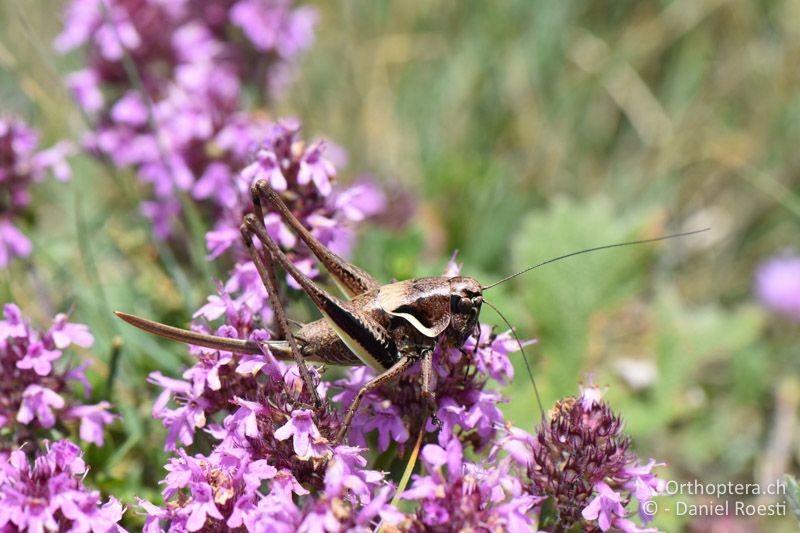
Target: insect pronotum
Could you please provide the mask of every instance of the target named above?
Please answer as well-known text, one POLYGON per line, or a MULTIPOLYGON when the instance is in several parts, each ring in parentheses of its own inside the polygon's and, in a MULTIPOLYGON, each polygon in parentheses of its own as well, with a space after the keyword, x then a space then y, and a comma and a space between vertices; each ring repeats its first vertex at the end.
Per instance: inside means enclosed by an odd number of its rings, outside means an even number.
MULTIPOLYGON (((692 231, 650 239, 600 246, 574 252, 539 263, 488 285, 482 285, 475 279, 467 276, 418 278, 382 285, 366 272, 338 256, 322 244, 300 222, 266 181, 260 180, 252 186, 254 212, 245 216, 241 228, 243 240, 268 293, 275 316, 275 339, 263 343, 276 359, 296 362, 305 386, 319 406, 320 401, 305 362, 352 366, 369 365, 379 374, 363 386, 349 407, 334 444, 342 442, 365 394, 400 375, 417 361, 421 362, 421 393, 434 414, 435 393, 432 389, 432 354, 437 345, 459 349, 476 330, 482 304, 487 303, 508 324, 504 316, 484 298, 484 291, 533 269, 575 255, 616 247, 657 241, 694 234, 705 230, 692 231), (276 211, 316 256, 349 299, 340 299, 319 286, 293 264, 265 230, 263 206, 264 202, 276 211), (324 317, 302 325, 293 333, 278 294, 274 265, 276 261, 297 282, 324 317), (254 236, 263 246, 262 254, 253 245, 254 236)), ((248 354, 263 354, 263 346, 254 341, 219 337, 173 327, 117 311, 119 317, 142 330, 177 341, 209 348, 248 354)), ((543 419, 544 412, 530 367, 525 361, 543 419)), ((522 345, 511 329, 522 351, 522 345)))

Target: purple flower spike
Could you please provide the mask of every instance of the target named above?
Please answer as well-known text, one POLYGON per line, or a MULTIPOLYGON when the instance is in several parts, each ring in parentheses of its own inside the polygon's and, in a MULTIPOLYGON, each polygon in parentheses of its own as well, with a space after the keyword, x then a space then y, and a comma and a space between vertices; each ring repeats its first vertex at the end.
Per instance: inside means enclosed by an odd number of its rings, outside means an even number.
POLYGON ((67 3, 65 27, 54 43, 61 53, 83 46, 88 66, 67 76, 67 82, 77 101, 98 125, 84 140, 91 153, 109 160, 118 167, 132 167, 141 181, 152 185, 153 197, 141 206, 160 238, 166 238, 174 229, 170 221, 182 212, 180 202, 176 202, 175 190, 187 190, 207 207, 216 218, 238 224, 249 192, 238 174, 243 167, 248 178, 266 177, 277 190, 285 190, 291 185, 287 170, 296 176, 298 163, 291 170, 286 164, 286 146, 258 153, 258 162, 250 165, 259 142, 269 135, 272 125, 258 112, 247 112, 242 94, 261 94, 286 87, 299 55, 312 44, 316 11, 309 7, 295 7, 291 0, 210 0, 201 6, 190 6, 185 2, 105 0, 107 7, 95 0, 73 0, 67 3), (126 54, 134 63, 147 95, 143 96, 126 75, 126 54))
POLYGON ((641 519, 646 522, 652 518, 641 513, 642 504, 664 490, 665 482, 655 477, 651 469, 661 465, 652 460, 642 466, 629 450, 630 440, 622 432, 622 424, 602 398, 605 392, 590 382, 589 386, 581 388, 581 397, 560 400, 551 412, 551 420, 538 430, 536 435, 528 439, 521 430, 514 429, 500 446, 509 450, 520 464, 519 456, 528 448, 527 470, 530 483, 525 489, 535 496, 551 498, 557 507, 560 525, 567 529, 574 527, 588 531, 607 531, 611 529, 627 531, 642 531, 631 520, 626 507, 634 497, 639 501, 641 519))

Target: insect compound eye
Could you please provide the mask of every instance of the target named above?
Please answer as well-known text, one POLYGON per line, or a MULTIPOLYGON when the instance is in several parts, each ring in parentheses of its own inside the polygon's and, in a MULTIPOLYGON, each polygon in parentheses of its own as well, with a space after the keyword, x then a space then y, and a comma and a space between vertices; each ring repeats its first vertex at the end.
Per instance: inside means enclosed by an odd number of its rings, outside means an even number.
POLYGON ((473 306, 471 299, 465 297, 461 297, 458 303, 458 311, 462 313, 468 313, 472 310, 473 306))

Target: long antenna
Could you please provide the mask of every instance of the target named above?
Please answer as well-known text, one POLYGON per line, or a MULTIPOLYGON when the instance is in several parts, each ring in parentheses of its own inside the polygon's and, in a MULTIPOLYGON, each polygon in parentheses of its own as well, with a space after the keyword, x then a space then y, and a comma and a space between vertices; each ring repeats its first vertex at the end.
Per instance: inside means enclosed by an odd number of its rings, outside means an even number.
POLYGON ((536 382, 525 352, 523 344, 520 340, 515 330, 510 323, 499 310, 499 309, 485 299, 482 301, 496 312, 506 324, 509 328, 520 349, 525 366, 533 386, 538 406, 539 407, 543 423, 546 422, 546 416, 536 382))
POLYGON ((538 264, 528 267, 516 273, 510 275, 494 283, 481 287, 484 291, 505 282, 529 271, 545 265, 551 263, 567 258, 578 255, 601 250, 613 248, 654 242, 681 237, 688 236, 711 230, 708 228, 703 229, 668 235, 650 239, 646 239, 606 245, 585 249, 567 254, 547 260, 538 264))

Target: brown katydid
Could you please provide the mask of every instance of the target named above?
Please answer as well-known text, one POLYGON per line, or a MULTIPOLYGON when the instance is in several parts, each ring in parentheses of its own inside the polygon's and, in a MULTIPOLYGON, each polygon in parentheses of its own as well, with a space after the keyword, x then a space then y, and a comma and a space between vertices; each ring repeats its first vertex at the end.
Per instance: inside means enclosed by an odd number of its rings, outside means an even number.
MULTIPOLYGON (((415 363, 420 361, 422 394, 434 414, 435 393, 432 389, 432 354, 437 345, 460 349, 471 334, 475 334, 482 304, 487 303, 508 323, 496 308, 484 299, 484 291, 535 268, 571 256, 603 249, 655 241, 698 233, 694 231, 650 239, 601 246, 571 253, 534 265, 490 285, 482 285, 474 278, 463 276, 418 278, 382 285, 367 273, 338 256, 322 244, 294 215, 266 181, 260 180, 252 186, 254 212, 245 216, 241 228, 243 240, 268 293, 275 317, 275 339, 263 342, 276 359, 296 362, 305 386, 319 406, 320 401, 305 362, 350 366, 369 365, 379 374, 363 386, 350 405, 334 444, 342 442, 365 394, 400 375, 415 363), (292 263, 269 235, 264 225, 264 202, 279 213, 292 230, 298 235, 327 270, 337 284, 350 299, 344 300, 332 295, 313 281, 292 263), (276 261, 297 282, 324 317, 301 326, 293 333, 278 294, 274 265, 276 261), (263 254, 252 245, 254 236, 263 245, 263 254)), ((263 348, 256 341, 220 337, 173 327, 117 311, 119 317, 142 330, 184 343, 238 353, 263 354, 263 348)), ((525 360, 543 418, 544 413, 532 373, 525 360)))

